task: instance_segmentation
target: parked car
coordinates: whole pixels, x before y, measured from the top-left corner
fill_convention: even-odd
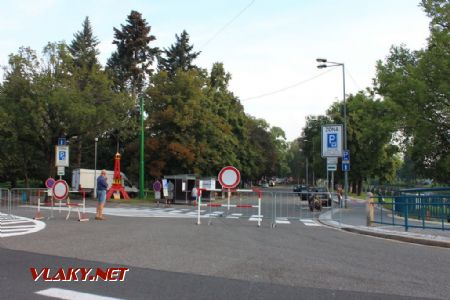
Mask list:
[[[298,185],[294,187],[293,192],[298,193],[298,195],[301,199],[302,200],[308,200],[309,187],[305,185]]]
[[[315,195],[321,200],[322,204],[322,206],[331,206],[332,204],[332,200],[331,193],[329,192],[327,187],[314,187],[310,188],[310,195],[308,198]]]

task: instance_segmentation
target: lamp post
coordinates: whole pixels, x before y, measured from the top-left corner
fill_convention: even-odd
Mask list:
[[[144,198],[144,112],[143,97],[142,95],[138,98],[140,98],[140,153],[139,174],[139,198],[142,199]]]
[[[309,176],[308,172],[309,166],[308,156],[306,152],[307,151],[304,151],[305,159],[305,172],[306,186],[308,186]],[[308,143],[308,139],[304,138],[303,139],[304,144],[306,144],[307,141]]]
[[[94,197],[96,197],[97,193],[97,178],[96,174],[97,166],[97,145],[98,139],[99,138],[95,137],[95,146],[94,163]]]
[[[342,67],[343,85],[343,92],[344,114],[344,144],[345,150],[348,150],[347,137],[347,112],[346,103],[345,82],[345,65],[344,63],[332,62],[326,60],[328,59],[321,58],[317,58],[316,61],[321,64],[318,65],[317,68],[321,69],[323,68],[341,66]],[[345,208],[347,208],[348,186],[348,171],[344,171],[345,178],[344,189],[344,204]]]

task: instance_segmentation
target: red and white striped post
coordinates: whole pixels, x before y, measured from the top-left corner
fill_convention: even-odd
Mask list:
[[[42,215],[40,211],[40,195],[41,191],[39,189],[38,192],[38,203],[37,210],[36,214],[34,218],[35,220],[39,220],[45,218]]]
[[[262,221],[261,212],[261,203],[262,193],[260,189],[254,188],[253,187],[253,191],[257,193],[258,195],[258,227],[262,226],[261,225],[261,219]]]
[[[82,206],[82,211],[81,215],[79,219],[79,221],[89,221],[89,217],[88,219],[85,209],[86,205],[86,198],[86,194],[84,190],[82,190],[83,200],[82,204],[83,208]]]
[[[197,221],[197,225],[199,225],[201,224],[201,220],[200,216],[201,212],[201,201],[202,191],[207,189],[199,188],[196,190],[198,191],[197,204],[198,208]]]

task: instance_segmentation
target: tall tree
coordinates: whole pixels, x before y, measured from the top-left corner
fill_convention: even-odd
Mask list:
[[[354,192],[360,194],[363,182],[370,178],[377,178],[382,182],[388,182],[393,180],[398,169],[396,155],[399,148],[390,144],[395,130],[395,124],[394,119],[396,115],[392,113],[392,107],[389,102],[374,99],[373,96],[361,92],[357,94],[348,96],[347,100],[347,133],[348,145],[351,155],[352,168],[349,177]],[[343,103],[337,102],[328,110],[328,115],[336,123],[343,123],[341,112],[343,108]]]
[[[158,67],[160,70],[168,72],[170,76],[174,76],[177,70],[180,69],[186,71],[196,68],[193,62],[198,56],[201,52],[193,52],[193,45],[189,45],[189,35],[184,29],[180,36],[176,35],[176,42],[168,48],[164,49],[162,54],[158,60]]]
[[[411,51],[402,46],[398,47],[392,47],[389,55],[385,62],[378,61],[377,67],[376,90],[380,94],[393,103],[397,113],[398,124],[403,140],[404,149],[413,162],[417,173],[423,177],[433,178],[443,182],[449,182],[450,174],[450,92],[449,84],[450,68],[450,2],[443,0],[423,0],[421,4],[425,11],[431,19],[430,24],[430,33],[427,48],[417,51]]]
[[[73,58],[75,66],[79,68],[85,68],[91,70],[95,67],[99,67],[97,56],[100,53],[97,49],[99,42],[97,38],[93,35],[93,31],[88,17],[86,17],[82,25],[82,30],[74,34],[74,38],[68,48]]]
[[[139,93],[142,92],[148,81],[148,77],[151,75],[152,71],[151,67],[158,52],[158,48],[152,48],[149,44],[157,38],[150,34],[151,29],[146,20],[142,18],[142,14],[133,10],[127,18],[127,25],[121,25],[121,29],[114,28],[114,39],[113,44],[117,45],[117,49],[111,56],[107,63],[107,68],[111,71],[117,90],[129,92],[135,99]]]

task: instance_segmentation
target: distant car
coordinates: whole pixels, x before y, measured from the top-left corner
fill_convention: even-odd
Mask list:
[[[293,192],[298,193],[298,195],[301,199],[302,200],[308,200],[309,187],[305,185],[298,185],[294,187]]]
[[[269,186],[273,186],[271,187],[275,186],[275,181],[271,180],[269,182]]]
[[[331,206],[332,204],[332,199],[331,194],[328,190],[327,187],[311,187],[310,189],[310,193],[309,197],[314,197],[314,195],[315,195],[320,198],[323,206]]]
[[[267,182],[263,182],[262,184],[261,182],[261,187],[264,188],[269,188],[269,184]]]

